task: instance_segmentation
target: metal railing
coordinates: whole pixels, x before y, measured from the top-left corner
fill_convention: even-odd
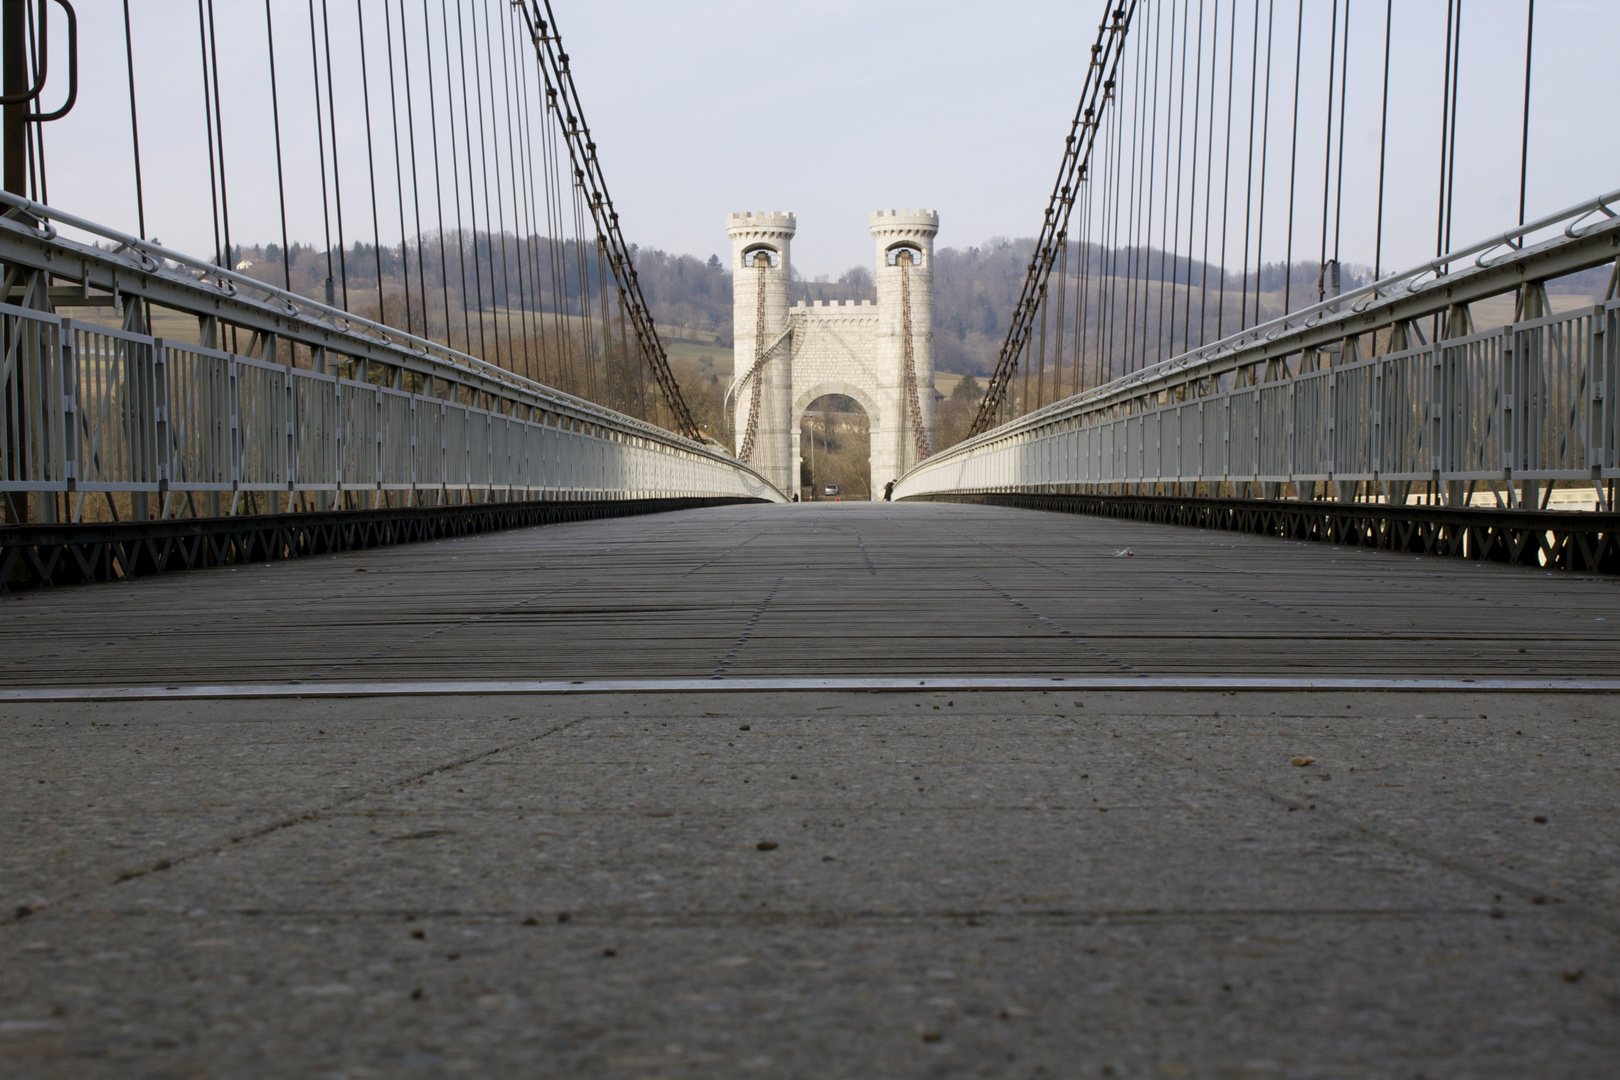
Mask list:
[[[560,392],[446,347],[356,317],[26,200],[0,195],[32,221],[0,220],[0,241],[9,267],[110,292],[112,303],[143,296],[252,330],[257,357],[65,318],[41,307],[0,303],[0,492],[34,494],[40,520],[79,520],[87,493],[130,493],[145,500],[143,517],[236,513],[245,493],[290,493],[316,493],[314,510],[333,506],[432,505],[469,501],[739,498],[785,501],[785,497],[755,471],[713,447]],[[52,219],[120,242],[113,252],[57,236]],[[295,343],[332,360],[339,373],[292,366]]]
[[[1620,413],[1615,392],[1620,343],[1620,299],[1514,322],[1499,328],[1468,334],[1468,304],[1542,279],[1614,261],[1620,248],[1620,221],[1608,207],[1620,194],[1615,192],[1043,408],[935,455],[899,478],[894,498],[981,492],[1080,492],[1108,489],[1176,493],[1245,495],[1251,482],[1273,498],[1286,483],[1308,498],[1318,482],[1349,485],[1340,494],[1406,502],[1410,484],[1432,483],[1437,501],[1466,502],[1462,485],[1505,485],[1497,496],[1515,506],[1514,482],[1575,481],[1594,483],[1599,504],[1609,504],[1603,485],[1620,478]],[[1415,320],[1445,313],[1455,330],[1440,340],[1423,342]],[[1531,248],[1523,238],[1552,228],[1559,234]],[[1581,223],[1600,211],[1606,219],[1581,229]],[[1457,274],[1449,268],[1475,260]]]

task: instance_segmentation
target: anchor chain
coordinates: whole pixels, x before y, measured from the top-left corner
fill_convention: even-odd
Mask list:
[[[750,461],[755,444],[762,399],[763,374],[762,369],[765,345],[765,316],[766,272],[769,267],[768,261],[759,256],[754,263],[759,270],[756,306],[755,353],[753,366],[749,376],[752,380],[752,386],[748,417],[743,440],[738,453],[738,459],[746,464]]]
[[[901,289],[905,383],[908,397],[912,431],[917,461],[920,462],[931,455],[929,440],[922,421],[913,342],[909,279],[909,270],[912,263],[912,257],[909,252],[902,251],[897,259],[901,272]]]

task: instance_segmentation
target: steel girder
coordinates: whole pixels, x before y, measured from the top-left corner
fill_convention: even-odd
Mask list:
[[[1226,531],[1433,556],[1452,557],[1541,568],[1620,574],[1620,513],[1600,513],[1387,505],[1375,503],[1174,497],[1134,495],[990,492],[982,493],[940,493],[917,497],[929,501],[956,502],[1084,514],[1132,521]]]
[[[83,524],[37,524],[0,526],[0,592],[111,580],[224,565],[236,565],[472,535],[478,533],[601,518],[628,516],[748,502],[740,498],[653,498],[613,501],[483,503],[354,511],[301,512],[247,516]]]

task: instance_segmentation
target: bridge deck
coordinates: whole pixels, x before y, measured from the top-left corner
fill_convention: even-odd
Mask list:
[[[732,1077],[981,1076],[1600,1076],[1620,1057],[1619,747],[1614,694],[1380,690],[1055,688],[1043,674],[1019,689],[761,692],[738,688],[745,676],[913,672],[1208,673],[1548,677],[1616,674],[1614,582],[1023,511],[921,505],[700,511],[23,596],[5,603],[5,694],[0,694],[0,1075],[79,1080],[167,1075]],[[705,690],[564,694],[314,695],[272,700],[183,687],[268,682],[297,695],[338,680],[517,677],[695,676]],[[161,700],[23,700],[14,689],[46,686],[182,686]]]
[[[952,674],[1353,676],[1515,678],[1614,675],[1620,637],[1620,580],[1025,511],[937,504],[750,505],[490,534],[467,539],[29,594],[5,601],[0,686],[484,679]]]

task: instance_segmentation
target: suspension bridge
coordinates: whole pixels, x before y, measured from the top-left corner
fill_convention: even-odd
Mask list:
[[[550,0],[284,0],[191,8],[156,28],[144,4],[0,0],[4,170],[0,302],[0,730],[5,736],[0,1074],[791,1076],[1603,1075],[1618,1049],[1620,908],[1614,881],[1620,457],[1620,190],[1527,214],[1537,68],[1549,48],[1532,1],[1490,33],[1523,35],[1512,169],[1458,170],[1464,70],[1485,30],[1473,0],[1442,0],[1444,33],[1413,44],[1405,5],[1347,0],[1111,0],[1072,51],[1078,92],[1019,295],[967,436],[948,443],[923,423],[930,330],[913,319],[912,268],[933,275],[931,241],[898,256],[896,458],[890,502],[799,503],[775,400],[811,312],[766,292],[771,253],[738,242],[734,271],[757,292],[731,392],[711,404],[671,357],[636,267],[636,213],[608,195],[628,156],[585,122],[595,72],[574,70]],[[184,197],[215,243],[190,253],[150,235],[155,116],[146,100],[178,49],[193,50],[200,169]],[[51,173],[88,113],[127,137],[127,188],[98,207],[53,204]],[[1457,187],[1496,185],[1518,212],[1480,237],[1452,237]],[[1435,254],[1393,271],[1383,253],[1421,200]],[[1415,102],[1390,58],[1413,47],[1440,71],[1437,101]],[[275,205],[280,243],[240,244],[245,197]],[[241,118],[242,40],[263,51],[258,111]],[[1346,135],[1349,111],[1376,118],[1376,158]],[[1419,192],[1400,163],[1438,157],[1438,187]],[[240,166],[242,145],[273,148],[274,175]],[[1423,146],[1390,113],[1434,112]],[[79,52],[122,61],[112,81]]]

